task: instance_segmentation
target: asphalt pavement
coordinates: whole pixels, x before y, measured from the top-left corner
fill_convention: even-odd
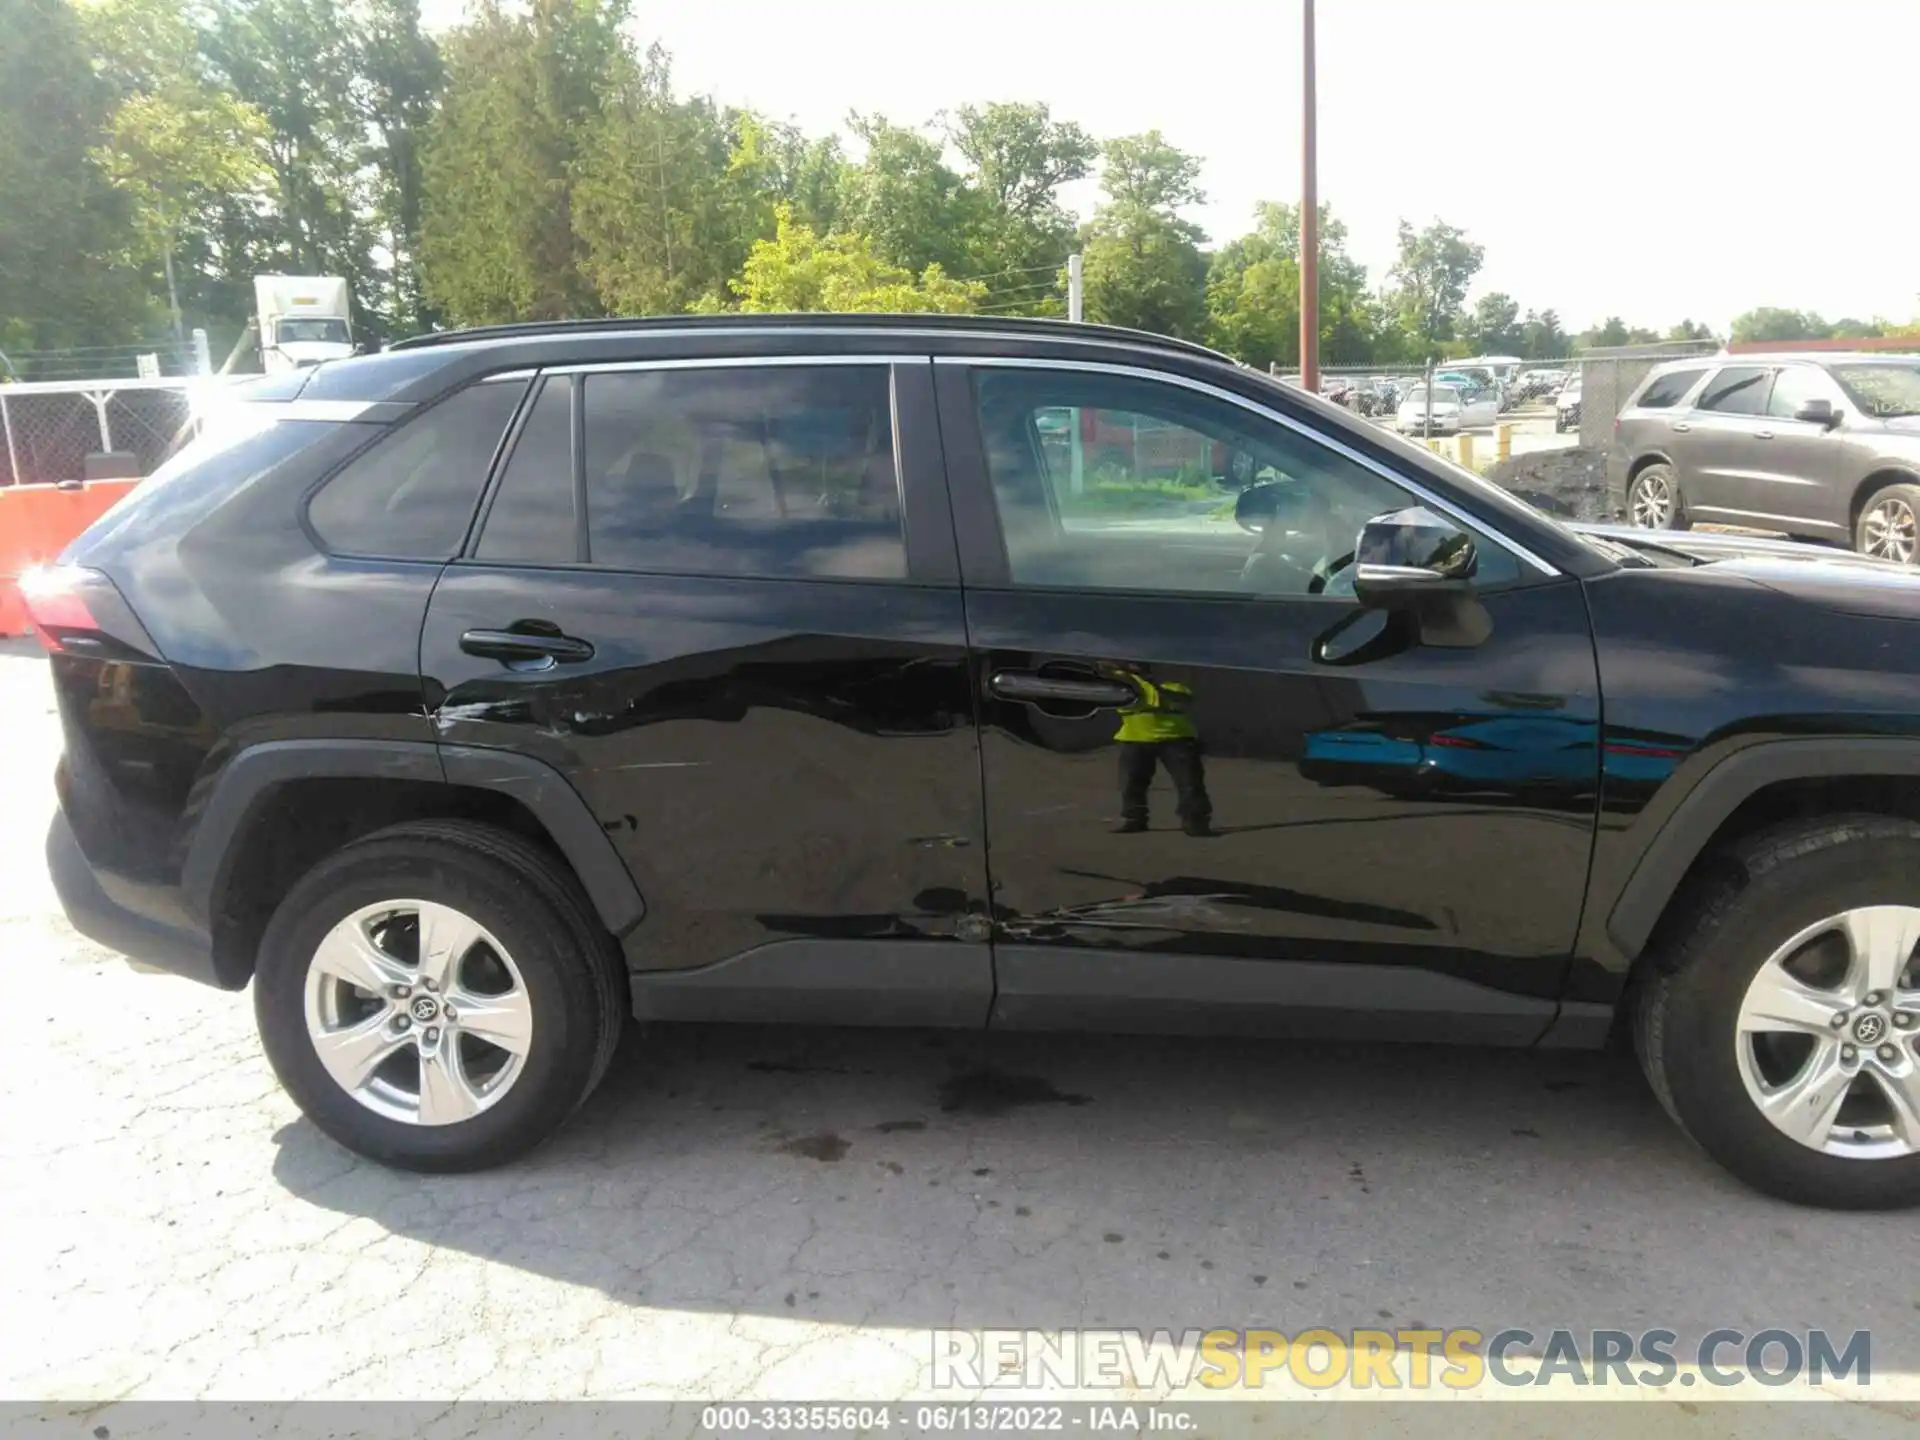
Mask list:
[[[1872,1331],[1874,1381],[1810,1432],[1911,1431],[1920,1360],[1920,1227],[1911,1215],[1834,1215],[1793,1208],[1744,1191],[1667,1123],[1626,1057],[1444,1049],[705,1028],[630,1034],[603,1088],[558,1139],[519,1164],[485,1175],[425,1178],[389,1172],[345,1153],[304,1122],[276,1085],[254,1039],[249,999],[140,969],[76,937],[56,911],[40,857],[58,735],[42,658],[19,643],[0,656],[0,712],[9,717],[0,903],[11,986],[0,1064],[0,1397],[98,1406],[127,1399],[899,1398],[930,1393],[936,1328],[1531,1327]],[[1678,1434],[1754,1433],[1729,1421],[1685,1427]]]

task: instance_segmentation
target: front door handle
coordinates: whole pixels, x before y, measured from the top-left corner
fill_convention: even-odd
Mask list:
[[[1770,440],[1775,438],[1775,433],[1771,430],[1760,430],[1755,432],[1756,438],[1764,440]]]
[[[1690,423],[1683,421],[1673,421],[1670,426],[1671,430],[1678,433],[1683,433],[1690,432],[1691,428]]]
[[[518,630],[470,629],[460,635],[460,648],[470,655],[497,659],[507,663],[545,661],[551,664],[573,664],[590,660],[595,652],[591,643],[569,636],[526,632]]]
[[[1108,680],[1053,677],[1026,672],[997,672],[989,680],[989,689],[996,697],[1024,702],[1052,701],[1103,708],[1120,708],[1139,701],[1139,692],[1132,686]]]

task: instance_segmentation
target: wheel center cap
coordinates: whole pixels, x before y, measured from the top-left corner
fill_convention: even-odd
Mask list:
[[[409,1007],[410,1013],[414,1020],[425,1023],[432,1020],[437,1016],[439,1009],[437,1001],[430,996],[421,995],[413,999]]]
[[[1853,1027],[1854,1039],[1861,1045],[1877,1045],[1888,1033],[1888,1023],[1885,1017],[1877,1013],[1870,1012],[1857,1018]]]

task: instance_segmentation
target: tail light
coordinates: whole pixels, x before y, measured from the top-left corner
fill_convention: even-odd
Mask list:
[[[31,569],[20,576],[19,587],[27,612],[41,641],[49,651],[105,659],[158,660],[161,653],[113,582],[99,571],[71,564]]]

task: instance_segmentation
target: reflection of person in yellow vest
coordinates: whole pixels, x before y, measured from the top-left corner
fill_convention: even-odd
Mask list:
[[[1178,682],[1154,683],[1133,670],[1117,669],[1114,675],[1135,687],[1139,698],[1122,710],[1117,742],[1122,811],[1118,833],[1138,833],[1148,829],[1150,788],[1156,765],[1164,767],[1176,789],[1178,814],[1187,835],[1211,835],[1211,811],[1197,731],[1190,714],[1193,697],[1190,687]]]

